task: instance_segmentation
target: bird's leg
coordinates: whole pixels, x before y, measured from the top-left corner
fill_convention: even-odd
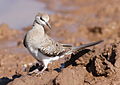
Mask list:
[[[28,74],[38,73],[39,71],[42,67],[43,63],[41,62],[37,62],[35,63],[30,67],[28,72],[30,72]]]
[[[43,74],[43,73],[47,68],[47,66],[44,66],[44,67],[40,72],[39,69],[35,69],[34,72],[33,70],[31,74],[36,73],[34,74],[39,75]]]
[[[46,70],[48,65],[50,62],[50,60],[48,59],[44,59],[43,62],[44,68],[39,72],[44,73],[42,72]]]
[[[50,60],[46,59],[45,58],[42,62],[43,66],[44,66],[42,70],[41,71],[38,69],[37,69],[32,72],[37,74],[36,75],[42,74],[47,68],[47,67],[50,62]]]
[[[45,67],[39,72],[42,73],[47,69],[47,66],[43,66]]]

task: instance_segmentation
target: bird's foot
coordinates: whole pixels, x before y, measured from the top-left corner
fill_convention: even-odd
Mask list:
[[[36,74],[34,75],[39,75],[43,73],[44,72],[39,71],[39,69],[37,69],[33,70],[33,71],[28,73],[29,75]]]
[[[34,71],[28,73],[28,75],[31,75],[40,76],[46,73],[42,70],[41,72],[39,69],[35,69]]]
[[[37,69],[34,70],[28,73],[29,75],[38,73],[40,71]]]

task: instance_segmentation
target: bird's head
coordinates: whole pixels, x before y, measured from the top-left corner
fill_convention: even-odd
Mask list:
[[[46,26],[47,25],[51,30],[51,27],[49,23],[48,24],[49,18],[48,14],[38,13],[35,18],[35,22],[38,24],[43,25],[41,26]]]

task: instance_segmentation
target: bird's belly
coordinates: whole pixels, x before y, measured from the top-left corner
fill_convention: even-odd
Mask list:
[[[50,58],[44,55],[36,49],[35,49],[31,47],[29,47],[28,51],[29,49],[29,51],[35,59],[39,61],[43,61],[44,59],[48,59]]]
[[[36,60],[40,61],[51,62],[59,59],[60,58],[64,57],[64,55],[60,56],[50,57],[43,54],[36,49],[35,49],[31,47],[29,47],[28,51],[29,49],[29,51]]]

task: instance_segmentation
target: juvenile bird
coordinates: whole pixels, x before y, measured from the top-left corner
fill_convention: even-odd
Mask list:
[[[55,60],[59,60],[57,59],[64,57],[66,55],[70,55],[80,51],[81,50],[87,47],[93,46],[100,43],[101,42],[103,41],[101,40],[102,41],[93,42],[88,44],[84,44],[80,46],[76,47],[71,45],[64,44],[57,42],[47,35],[46,31],[45,30],[45,26],[48,26],[51,30],[51,27],[49,23],[48,24],[49,18],[50,17],[46,14],[40,13],[38,13],[35,18],[32,29],[27,32],[24,38],[23,45],[24,43],[24,45],[32,55],[38,62],[42,62],[44,66],[42,70],[39,72],[37,73],[42,73],[47,67],[49,63]]]

